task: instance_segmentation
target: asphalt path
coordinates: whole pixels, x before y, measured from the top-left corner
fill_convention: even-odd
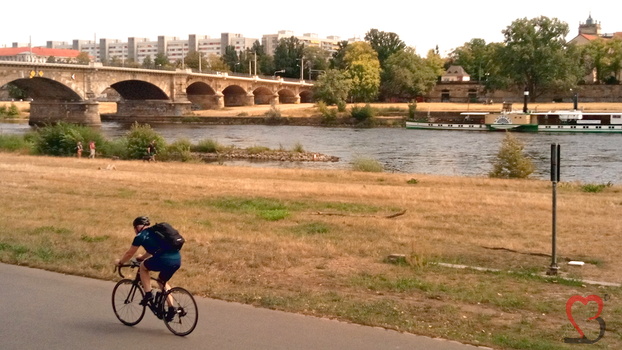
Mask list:
[[[124,326],[116,319],[111,306],[111,294],[114,282],[67,275],[19,266],[0,264],[0,294],[2,298],[0,306],[0,349],[151,349],[155,348],[178,349],[266,349],[275,350],[338,349],[342,350],[391,349],[432,350],[475,350],[480,348],[445,340],[406,334],[374,327],[368,327],[331,320],[252,307],[252,306],[204,298],[196,298],[199,309],[199,322],[194,332],[185,337],[174,336],[148,309],[142,322],[133,327]]]

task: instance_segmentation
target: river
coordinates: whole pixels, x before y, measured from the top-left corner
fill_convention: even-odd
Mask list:
[[[194,142],[207,139],[212,139],[223,145],[231,145],[243,148],[252,146],[291,149],[298,143],[307,151],[316,152],[339,157],[341,161],[333,163],[313,162],[302,163],[280,162],[258,162],[234,161],[226,163],[262,167],[333,169],[346,169],[350,167],[350,162],[357,157],[373,158],[382,163],[388,171],[407,173],[471,176],[486,176],[491,169],[505,134],[500,132],[416,130],[400,128],[377,128],[367,129],[290,126],[238,125],[223,125],[153,124],[153,128],[169,142],[184,138]],[[572,134],[516,133],[514,135],[524,143],[526,152],[533,160],[537,170],[531,177],[549,180],[551,143],[559,143],[561,151],[561,181],[579,181],[585,183],[622,183],[622,134],[603,134],[581,133]],[[127,126],[115,123],[104,123],[101,128],[103,134],[110,138],[120,136],[127,132]],[[27,124],[0,123],[0,133],[21,134],[31,130]]]

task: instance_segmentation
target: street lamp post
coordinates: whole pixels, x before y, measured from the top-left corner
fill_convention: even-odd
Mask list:
[[[274,72],[273,77],[275,77],[277,73],[284,73],[285,71],[285,69],[281,69],[283,70],[278,70]]]
[[[527,102],[529,94],[529,90],[526,88],[525,87],[524,94],[524,100],[523,113],[527,113]]]
[[[301,61],[300,68],[300,79],[301,81],[304,80],[303,74],[304,64],[304,58],[301,57],[300,59],[296,59]]]

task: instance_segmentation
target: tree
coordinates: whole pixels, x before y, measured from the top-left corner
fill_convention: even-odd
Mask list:
[[[504,46],[498,53],[500,68],[500,74],[508,78],[507,82],[520,90],[527,89],[530,93],[530,98],[533,103],[538,96],[548,91],[567,91],[571,88],[575,87],[581,74],[577,55],[572,48],[567,48],[565,38],[569,32],[567,24],[555,18],[551,19],[544,16],[529,20],[525,18],[516,20],[503,31],[504,37]]]
[[[7,86],[9,97],[10,97],[16,100],[24,100],[28,98],[28,91],[17,86],[11,83],[10,82]]]
[[[338,46],[337,50],[333,53],[332,57],[330,60],[329,67],[332,69],[338,69],[345,70],[346,68],[345,62],[344,60],[346,49],[348,45],[348,41],[341,41],[336,45]]]
[[[142,63],[142,67],[148,69],[152,69],[154,68],[154,64],[153,60],[152,60],[150,55],[147,55],[144,59]]]
[[[595,83],[608,83],[612,82],[617,83],[619,80],[619,75],[622,59],[622,40],[615,38],[608,40],[598,38],[581,47],[581,58],[587,74],[595,73]]]
[[[383,78],[381,88],[382,95],[385,99],[394,98],[398,98],[402,100],[413,100],[416,96],[425,94],[433,89],[437,80],[438,72],[441,68],[434,69],[423,59],[416,54],[414,48],[409,47],[390,56],[385,63],[385,68],[382,73]]]
[[[622,78],[620,74],[622,70],[622,39],[618,38],[619,37],[615,37],[610,40],[609,44],[610,52],[610,68],[615,79],[619,83]]]
[[[199,68],[202,72],[204,70],[208,70],[208,63],[206,59],[203,54],[197,51],[191,51],[185,58],[185,63],[186,67],[199,71]]]
[[[351,89],[351,81],[345,72],[335,69],[328,69],[325,73],[320,76],[313,86],[313,95],[317,100],[322,101],[329,105],[338,105],[346,102],[349,93]]]
[[[531,159],[525,156],[523,152],[524,148],[524,144],[509,132],[507,132],[497,156],[496,160],[493,165],[493,169],[489,174],[490,177],[499,178],[527,178],[535,169]]]
[[[378,54],[378,59],[382,68],[384,68],[385,61],[392,55],[407,48],[404,42],[400,40],[398,35],[392,32],[386,32],[375,29],[372,29],[366,33],[364,38]]]
[[[352,88],[350,92],[351,97],[356,101],[361,101],[365,102],[372,101],[377,97],[380,85],[380,65],[376,52],[368,42],[355,42],[347,46],[344,58],[344,61],[347,68],[346,73],[352,82]]]
[[[86,52],[80,52],[76,57],[76,63],[78,64],[87,65],[89,64],[91,60],[89,54]]]
[[[207,57],[206,62],[206,68],[212,71],[223,72],[228,72],[230,71],[228,65],[223,61],[222,57],[219,56],[213,53],[212,53]]]
[[[259,41],[255,41],[252,47],[251,52],[256,55],[256,59],[257,69],[258,74],[271,75],[275,72],[273,57],[265,53],[265,48]]]
[[[154,59],[154,66],[159,69],[165,69],[171,66],[168,56],[167,56],[163,53],[157,53]]]
[[[234,46],[230,45],[225,46],[225,51],[223,55],[222,54],[222,59],[228,67],[230,71],[232,71],[236,72],[237,70],[237,66],[240,64],[238,54]]]
[[[450,65],[458,65],[464,68],[465,71],[470,74],[473,80],[481,81],[485,79],[486,75],[490,70],[489,64],[490,65],[492,58],[491,46],[487,45],[484,39],[476,38],[455,49],[450,53],[446,69]]]
[[[273,56],[274,60],[274,65],[276,70],[285,70],[283,76],[292,78],[296,78],[300,77],[300,61],[303,57],[304,44],[297,38],[293,36],[289,38],[281,38],[276,48]]]
[[[306,77],[311,80],[313,76],[317,77],[320,75],[311,73],[318,73],[318,71],[326,71],[328,68],[328,59],[330,55],[328,51],[318,47],[304,47],[303,52],[306,71],[305,69],[305,73]]]
[[[445,62],[438,52],[438,49],[434,50],[430,49],[426,57],[425,62],[426,66],[432,70],[436,78],[438,78],[443,75],[444,70],[443,68]]]

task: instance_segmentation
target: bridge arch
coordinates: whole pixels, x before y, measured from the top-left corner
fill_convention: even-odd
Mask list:
[[[110,87],[117,91],[124,100],[169,100],[169,97],[157,86],[148,82],[137,80],[127,80],[112,84]]]
[[[82,101],[82,98],[74,91],[65,85],[54,80],[40,77],[35,77],[33,78],[24,78],[11,81],[10,83],[25,91],[29,97],[36,101],[49,101],[53,100],[69,102],[70,101]]]
[[[295,92],[289,89],[282,89],[278,91],[279,104],[294,104],[299,102],[299,96],[297,96]]]
[[[204,82],[195,82],[186,87],[186,94],[188,99],[192,104],[192,109],[215,109],[219,108],[219,98],[215,90],[208,84]]]
[[[273,102],[275,94],[272,90],[266,87],[259,87],[254,90],[253,89],[254,100],[254,104],[258,105],[265,104],[270,104]]]
[[[242,106],[249,105],[248,101],[248,97],[247,93],[245,89],[238,85],[230,85],[223,89],[222,93],[224,96],[224,103],[225,107],[234,106]]]
[[[312,103],[314,102],[314,98],[313,93],[311,90],[301,90],[299,94],[301,103]]]

